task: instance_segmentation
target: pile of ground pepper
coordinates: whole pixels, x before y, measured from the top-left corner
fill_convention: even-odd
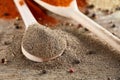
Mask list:
[[[22,44],[24,49],[28,52],[29,52],[29,54],[33,55],[39,58],[41,58],[44,60],[42,61],[47,61],[55,58],[60,56],[62,53],[63,55],[63,53],[66,48],[66,40],[63,38],[61,36],[62,32],[60,35],[60,30],[52,30],[49,28],[44,28],[44,27],[37,24],[36,24],[29,26],[25,34],[24,35],[22,42],[24,44]]]

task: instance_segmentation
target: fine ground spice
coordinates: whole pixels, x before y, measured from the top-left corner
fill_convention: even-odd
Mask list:
[[[27,4],[34,16],[37,20],[39,23],[44,24],[53,25],[58,23],[58,21],[54,18],[50,16],[48,16],[48,14],[44,11],[46,10],[41,9],[38,4],[37,4],[32,0],[25,0]],[[7,19],[12,19],[20,16],[19,15],[19,14],[15,5],[13,1],[14,0],[0,0],[0,18]],[[65,6],[69,5],[72,0],[63,0],[63,3],[62,0],[52,0],[54,1],[48,0],[42,0],[45,1],[54,5],[60,5]],[[81,11],[84,11],[84,9],[86,5],[87,4],[85,0],[77,0],[78,5]],[[21,5],[24,5],[22,4],[24,3],[20,2]]]
[[[86,10],[84,9],[86,8],[88,4],[87,4],[86,0],[77,0],[77,3],[78,7],[80,10],[81,11],[85,13]]]
[[[30,26],[29,27],[26,32],[23,38],[23,46],[26,51],[27,51],[31,54],[37,57],[44,59],[44,61],[47,61],[51,59],[52,58],[60,56],[64,51],[66,47],[66,41],[59,35],[59,33],[60,35],[59,30],[52,30],[48,28],[40,28],[43,27],[37,24],[35,24]]]
[[[45,12],[45,11],[38,7],[38,5],[31,0],[25,0],[30,8],[30,9],[35,17],[38,21],[39,22],[42,24],[46,24],[50,25],[55,24],[57,23],[56,19],[52,18],[54,17],[48,16]],[[0,0],[0,18],[5,19],[13,19],[20,16],[19,15],[19,14],[15,5],[13,1],[14,0]],[[23,1],[18,2],[22,5],[23,5]]]
[[[66,7],[70,5],[70,3],[74,0],[41,0],[52,5],[57,6],[62,6]],[[79,7],[82,7],[86,5],[87,4],[86,0],[77,0],[77,3]]]
[[[66,7],[69,6],[72,1],[73,0],[41,0],[52,5],[57,6],[62,6]]]
[[[62,6],[66,7],[70,5],[70,3],[74,0],[41,0],[52,5],[57,6]],[[83,13],[84,11],[84,10],[87,5],[87,4],[86,0],[77,0],[77,4],[79,8]]]
[[[19,3],[21,6],[24,5],[24,0],[20,0]]]
[[[15,17],[19,16],[19,14],[14,4],[13,0],[0,0],[0,18],[9,19],[15,18]]]

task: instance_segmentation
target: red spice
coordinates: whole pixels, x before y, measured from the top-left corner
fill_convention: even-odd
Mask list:
[[[38,5],[34,2],[31,0],[25,0],[27,3],[30,9],[35,17],[38,21],[39,22],[42,24],[46,24],[50,25],[58,23],[57,22],[57,20],[52,17],[47,15],[44,10],[43,11],[40,7],[39,9],[39,5]],[[5,19],[13,19],[20,16],[18,11],[17,10],[17,9],[13,1],[14,0],[0,0],[0,18]],[[22,6],[24,4],[23,0],[22,0],[19,2]]]
[[[62,6],[66,7],[69,6],[72,1],[73,0],[41,0],[52,5],[57,6]]]
[[[49,4],[56,6],[62,6],[66,7],[70,5],[70,3],[74,0],[41,0]],[[77,2],[77,4],[79,8],[82,12],[85,12],[85,8],[87,4],[86,0],[76,0]]]
[[[41,24],[45,24],[52,25],[57,23],[57,20],[56,19],[52,17],[47,15],[47,13],[45,13],[45,10],[41,9],[37,3],[36,3],[32,0],[25,0],[28,5],[28,6],[30,9],[32,13],[39,23],[40,21]]]
[[[52,5],[57,6],[62,6],[66,7],[70,5],[70,3],[74,0],[41,0]],[[79,7],[83,7],[87,5],[87,4],[86,0],[76,0]]]
[[[79,9],[81,10],[79,11],[85,12],[85,7],[86,9],[87,4],[86,0],[77,0],[77,4]]]
[[[24,5],[24,1],[22,0],[20,0],[19,3],[21,6]]]
[[[13,0],[0,0],[0,18],[9,19],[15,18],[15,17],[19,16],[19,14],[14,4]]]
[[[44,9],[40,8],[38,4],[37,4],[32,0],[24,0],[28,3],[27,4],[34,16],[38,21],[39,22],[42,24],[46,24],[51,25],[56,24],[58,21],[54,18],[48,15],[45,11],[46,10],[42,10]],[[15,5],[13,1],[14,0],[0,0],[0,18],[7,19],[12,19],[20,16],[19,15],[19,14]],[[71,2],[73,0],[42,0],[45,1],[54,5],[59,6],[68,6]],[[84,11],[84,8],[86,5],[87,4],[85,0],[77,0],[78,5],[80,9],[80,10]],[[19,4],[23,5],[24,4],[23,0],[19,2],[21,3]]]

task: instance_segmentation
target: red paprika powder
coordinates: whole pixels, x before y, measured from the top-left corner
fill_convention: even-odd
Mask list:
[[[41,0],[52,5],[57,6],[62,6],[66,7],[69,6],[72,1],[73,0]]]
[[[79,7],[80,11],[85,12],[85,7],[86,9],[87,4],[86,0],[76,0],[77,1],[78,9]]]
[[[32,0],[25,0],[25,1],[30,9],[32,13],[39,23],[40,22],[42,24],[46,24],[50,25],[58,23],[57,22],[57,20],[56,19],[52,17],[47,15],[47,13],[45,13],[45,10],[41,9],[37,3],[36,3]]]
[[[52,5],[57,6],[62,6],[66,7],[70,5],[70,3],[74,0],[41,0]],[[86,3],[87,5],[86,0],[76,0],[78,4],[79,7],[82,7],[86,5]]]
[[[19,16],[19,14],[16,7],[15,6],[13,0],[0,0],[0,18],[9,19],[15,18],[15,17]]]
[[[73,0],[41,0],[47,3],[55,6],[59,6],[68,7]],[[84,11],[84,10],[87,4],[86,0],[76,0],[77,2],[77,4],[79,8],[83,13]]]
[[[47,12],[38,6],[40,5],[36,4],[33,0],[25,0],[25,1],[30,9],[32,13],[39,23],[40,22],[42,24],[49,24],[50,25],[58,23],[56,22],[58,21],[54,18],[50,16],[46,13]],[[11,19],[15,18],[19,16],[19,14],[15,5],[13,1],[14,0],[0,0],[0,18],[7,19]],[[68,6],[71,2],[73,0],[42,0],[50,4],[58,6]],[[78,7],[79,7],[82,11],[86,5],[87,4],[85,0],[77,0]]]

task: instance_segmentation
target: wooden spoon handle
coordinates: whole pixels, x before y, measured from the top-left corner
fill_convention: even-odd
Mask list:
[[[37,23],[36,19],[34,17],[28,7],[24,1],[25,0],[21,0],[23,1],[23,5],[20,4],[20,0],[14,0],[14,4],[15,2],[17,9],[18,7],[18,10],[20,13],[22,17],[26,27],[26,29],[31,25]]]

